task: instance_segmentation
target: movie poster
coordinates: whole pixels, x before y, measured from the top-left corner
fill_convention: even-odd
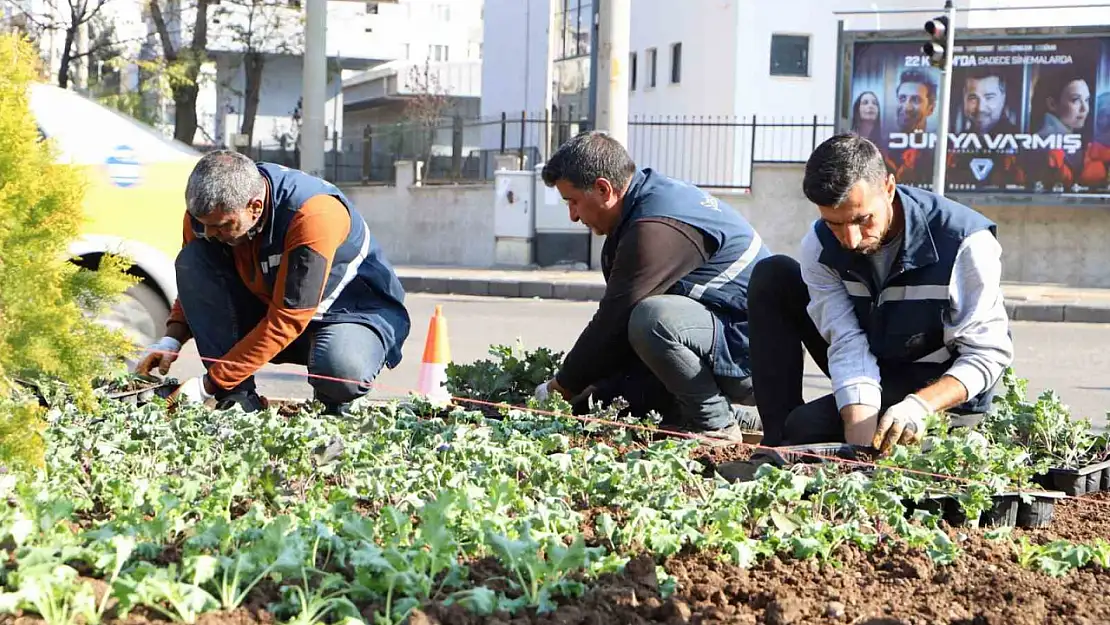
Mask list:
[[[1110,194],[1110,37],[1048,39],[1038,38],[976,41],[958,39],[954,50],[946,183],[949,192]],[[922,55],[920,42],[855,43],[851,85],[851,109],[845,113],[851,129],[879,145],[899,183],[931,189],[939,110],[936,100],[942,74]]]

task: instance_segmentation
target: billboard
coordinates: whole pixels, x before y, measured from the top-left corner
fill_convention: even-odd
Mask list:
[[[954,48],[946,179],[947,191],[958,193],[1033,193],[1102,195],[1110,193],[1110,36],[976,38],[958,33]],[[858,41],[852,44],[852,59],[847,86],[850,108],[841,114],[841,124],[878,144],[897,180],[908,185],[931,188],[940,107],[936,103],[942,73],[931,65],[921,51],[922,38],[905,41]]]

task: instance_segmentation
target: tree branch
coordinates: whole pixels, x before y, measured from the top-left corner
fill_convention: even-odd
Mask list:
[[[149,4],[150,8],[152,21],[154,21],[163,49],[163,55],[166,60],[171,62],[176,61],[178,56],[177,51],[173,49],[173,45],[159,4],[159,0],[150,0]]]

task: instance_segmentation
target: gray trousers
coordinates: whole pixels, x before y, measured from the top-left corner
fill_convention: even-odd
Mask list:
[[[622,396],[632,403],[633,412],[658,411],[666,422],[677,422],[693,430],[706,431],[722,429],[736,423],[731,404],[755,405],[751,378],[735,378],[716,376],[713,372],[710,358],[714,342],[714,318],[706,308],[695,300],[680,295],[659,295],[643,299],[632,311],[627,330],[628,340],[639,362],[630,364],[629,370],[599,385],[600,398]]]

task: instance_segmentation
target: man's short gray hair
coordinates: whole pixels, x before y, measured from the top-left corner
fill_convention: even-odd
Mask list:
[[[229,150],[217,150],[204,155],[195,166],[188,180],[185,193],[188,212],[195,217],[203,217],[218,211],[237,211],[246,208],[252,199],[265,197],[266,184],[254,161],[245,155]]]

